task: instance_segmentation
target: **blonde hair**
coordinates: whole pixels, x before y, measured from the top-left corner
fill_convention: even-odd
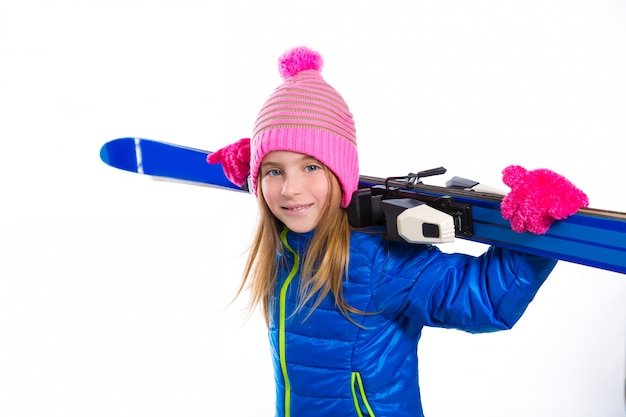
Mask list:
[[[338,180],[329,169],[325,168],[330,187],[326,210],[322,214],[309,245],[301,267],[298,309],[302,308],[304,304],[317,295],[311,311],[315,310],[326,296],[330,293],[334,296],[335,303],[340,312],[348,319],[354,322],[349,313],[363,314],[360,310],[354,308],[346,302],[343,292],[343,278],[348,269],[350,248],[350,228],[346,209],[340,207],[342,194]],[[260,181],[258,186],[258,202],[260,210],[260,216],[243,274],[242,282],[237,294],[238,296],[247,287],[251,292],[249,301],[251,310],[260,305],[267,324],[269,325],[270,298],[274,291],[279,267],[278,263],[283,251],[278,228],[278,221],[271,212],[265,201]]]

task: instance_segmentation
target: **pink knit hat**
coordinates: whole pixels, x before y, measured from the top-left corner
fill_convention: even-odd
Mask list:
[[[323,61],[319,53],[305,47],[297,47],[286,52],[279,59],[279,72],[285,81],[273,92],[260,111],[254,127],[252,139],[244,138],[209,155],[207,159],[209,163],[221,163],[227,178],[238,186],[242,187],[250,176],[253,190],[257,193],[258,173],[261,162],[268,153],[279,150],[296,152],[312,156],[328,167],[337,177],[343,191],[341,206],[345,208],[349,205],[353,192],[358,189],[359,172],[355,130],[352,115],[342,97],[321,76]]]
[[[341,206],[345,208],[349,205],[353,192],[357,190],[359,177],[358,159],[354,121],[347,105],[339,93],[324,80],[321,75],[323,59],[317,52],[305,47],[296,47],[284,53],[279,59],[279,72],[284,81],[271,95],[260,110],[255,124],[251,141],[250,171],[253,188],[256,191],[259,167],[265,155],[271,152],[280,150],[297,152],[314,157],[328,167],[338,179],[343,191]]]

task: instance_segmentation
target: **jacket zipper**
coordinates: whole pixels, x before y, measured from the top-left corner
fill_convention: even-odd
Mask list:
[[[353,400],[356,412],[359,417],[376,417],[368,402],[366,396],[361,376],[359,372],[352,372],[351,381],[351,387]],[[365,416],[362,411],[362,406],[367,410],[367,414]]]
[[[291,397],[290,383],[287,369],[286,354],[286,328],[286,296],[289,285],[297,273],[299,268],[300,259],[299,255],[289,246],[286,236],[289,229],[285,228],[280,233],[281,241],[287,250],[293,254],[294,262],[291,270],[280,290],[279,305],[279,354],[281,369],[285,386],[285,392],[284,403],[285,417],[290,417],[291,415],[290,411]]]

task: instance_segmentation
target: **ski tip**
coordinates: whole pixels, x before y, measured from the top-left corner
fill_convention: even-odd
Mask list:
[[[105,143],[100,149],[99,155],[102,162],[107,163],[105,164],[110,165],[110,158],[108,148],[108,143]]]
[[[134,138],[119,138],[106,143],[101,147],[99,155],[101,160],[109,166],[128,171],[138,172],[138,165],[135,140]]]

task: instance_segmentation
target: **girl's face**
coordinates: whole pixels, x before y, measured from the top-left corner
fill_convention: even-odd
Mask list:
[[[267,154],[261,164],[259,174],[263,197],[272,214],[293,232],[302,233],[309,232],[316,227],[324,212],[328,207],[330,188],[327,168],[319,161],[307,155],[288,151],[275,151]]]

